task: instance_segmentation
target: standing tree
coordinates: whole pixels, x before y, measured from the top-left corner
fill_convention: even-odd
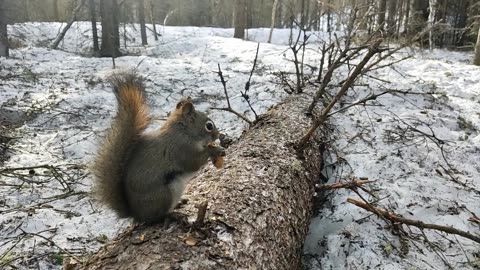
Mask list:
[[[475,65],[480,66],[480,27],[479,27],[477,39],[475,47],[475,51],[473,63]]]
[[[389,0],[388,3],[387,23],[387,32],[390,37],[391,37],[395,34],[396,28],[396,22],[395,15],[396,17],[397,0]]]
[[[413,34],[420,32],[425,26],[426,22],[428,16],[425,16],[429,13],[427,12],[428,8],[428,1],[426,0],[413,0],[413,3],[411,11],[412,13],[409,32]]]
[[[118,11],[117,4],[116,0],[101,0],[100,3],[100,10],[102,19],[101,23],[102,25],[102,40],[100,54],[101,57],[112,57],[114,58],[120,54],[119,49],[120,45],[119,34],[119,29],[118,31],[119,24],[117,15]]]
[[[98,37],[97,24],[96,15],[95,4],[95,0],[89,0],[89,10],[90,18],[92,26],[93,46],[93,50],[96,54],[97,53],[101,50],[99,48]]]
[[[6,1],[4,0],[0,0],[0,57],[8,57],[9,55],[8,37],[7,24],[7,20]]]
[[[245,31],[247,20],[246,7],[247,9],[247,1],[245,0],[235,0],[234,13],[234,38],[238,38],[243,39],[245,36]]]
[[[384,30],[385,18],[386,10],[386,6],[387,0],[379,0],[379,9],[378,13],[377,22],[378,25],[380,30]]]
[[[156,27],[156,25],[154,17],[154,0],[150,0],[150,17],[153,29],[153,30],[155,41],[158,41],[158,35]]]
[[[268,39],[268,43],[271,43],[271,40],[273,31],[275,24],[276,12],[279,0],[274,0],[274,2],[272,8],[271,26]]]
[[[433,42],[433,25],[435,21],[435,17],[438,3],[437,0],[429,0],[429,14],[428,18],[429,36],[429,49],[432,50],[433,50],[434,45]]]
[[[144,0],[139,0],[138,3],[137,8],[140,25],[142,46],[143,45],[148,45],[147,38],[145,22],[145,15]]]
[[[404,29],[404,33],[408,35],[409,29],[409,18],[410,14],[411,0],[406,0],[405,7],[405,12]]]
[[[59,14],[58,5],[58,0],[54,0],[52,3],[53,15],[53,20],[56,21],[61,21]]]

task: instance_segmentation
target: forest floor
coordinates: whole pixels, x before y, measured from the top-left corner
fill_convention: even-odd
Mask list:
[[[105,78],[113,71],[111,59],[88,57],[91,40],[89,23],[75,23],[58,50],[47,49],[61,28],[60,23],[29,23],[10,26],[9,33],[18,47],[12,50],[10,59],[0,58],[0,223],[0,268],[61,268],[63,258],[85,256],[92,253],[130,224],[129,220],[118,220],[112,212],[88,198],[92,182],[88,167],[94,155],[99,137],[104,133],[115,111],[115,99]],[[452,226],[479,235],[480,224],[475,222],[480,213],[480,68],[470,64],[473,54],[438,50],[431,51],[404,49],[389,61],[412,55],[409,59],[376,71],[360,80],[343,102],[347,104],[373,93],[395,88],[396,93],[383,95],[367,106],[357,106],[333,116],[329,121],[331,139],[324,173],[331,183],[361,177],[377,181],[365,187],[371,192],[358,191],[364,198],[377,201],[380,206],[405,217],[435,224]],[[262,113],[287,96],[276,74],[281,71],[293,73],[292,55],[288,48],[289,30],[275,30],[272,44],[266,43],[268,29],[249,30],[249,41],[233,39],[233,29],[186,27],[160,27],[162,35],[157,43],[149,35],[149,46],[140,46],[137,29],[127,25],[126,31],[128,56],[116,58],[117,70],[135,68],[144,77],[153,113],[159,117],[152,128],[158,127],[180,97],[191,96],[199,110],[207,111],[221,131],[237,138],[245,128],[247,124],[229,113],[209,109],[226,106],[222,86],[216,73],[220,64],[227,83],[233,107],[253,119],[253,115],[241,94],[250,74],[257,47],[260,42],[257,66],[251,80],[249,95],[256,113]],[[400,234],[374,215],[346,202],[347,198],[360,199],[352,190],[339,190],[326,194],[326,201],[312,221],[310,232],[305,244],[305,263],[312,269],[474,269],[480,267],[480,245],[462,237],[431,231],[404,227],[407,234]],[[313,33],[305,58],[310,67],[316,67],[320,58],[318,41],[326,37],[325,33]],[[346,69],[335,76],[334,82],[342,81],[346,75]],[[307,75],[315,75],[309,66],[305,70]],[[329,91],[333,93],[339,89],[333,86]]]

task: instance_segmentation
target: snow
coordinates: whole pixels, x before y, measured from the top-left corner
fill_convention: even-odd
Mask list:
[[[88,57],[91,44],[90,23],[74,23],[58,50],[46,49],[61,28],[61,23],[31,23],[9,26],[9,33],[25,45],[11,51],[11,59],[0,58],[0,77],[8,77],[0,83],[0,112],[10,110],[28,117],[7,135],[16,138],[10,146],[10,159],[3,164],[5,168],[45,165],[55,165],[55,170],[47,167],[35,168],[32,176],[28,170],[15,171],[15,175],[0,175],[0,265],[13,259],[19,268],[61,268],[53,261],[52,252],[59,251],[39,235],[46,237],[70,253],[80,256],[93,252],[128,226],[130,220],[118,220],[111,211],[95,203],[84,193],[90,191],[92,178],[87,169],[96,150],[98,139],[108,126],[115,111],[114,95],[105,79],[112,71],[112,59]],[[441,50],[425,51],[416,50],[413,57],[390,68],[375,71],[372,75],[390,83],[368,78],[362,79],[377,93],[387,88],[426,94],[387,94],[378,99],[375,106],[357,106],[331,118],[333,144],[328,159],[330,183],[355,177],[366,177],[377,181],[368,186],[379,199],[379,205],[405,217],[431,223],[448,225],[478,234],[479,226],[467,220],[474,214],[479,215],[479,194],[471,190],[480,190],[480,68],[470,65],[471,54]],[[191,96],[199,109],[207,112],[222,132],[237,138],[247,125],[232,114],[209,108],[226,106],[222,86],[216,73],[220,64],[226,80],[233,107],[254,119],[240,93],[248,79],[257,47],[256,41],[261,42],[257,66],[252,78],[250,97],[256,112],[261,113],[287,96],[272,73],[280,71],[294,71],[288,44],[289,29],[275,30],[272,44],[266,44],[269,29],[249,29],[249,41],[233,39],[233,29],[186,27],[161,27],[162,35],[157,43],[149,35],[149,46],[139,46],[139,34],[129,25],[126,33],[129,56],[116,58],[117,70],[136,68],[144,77],[153,112],[158,118],[153,128],[162,124],[161,120],[182,96]],[[456,269],[473,269],[469,263],[479,259],[480,246],[467,239],[426,231],[429,241],[437,246],[437,250],[423,240],[409,240],[409,252],[402,255],[400,240],[384,222],[369,213],[346,202],[347,198],[360,198],[349,189],[328,193],[328,201],[312,221],[304,252],[317,257],[307,261],[312,269],[449,269],[440,256]],[[448,165],[434,141],[423,138],[419,132],[405,131],[403,141],[394,136],[408,125],[447,142],[444,147]],[[306,62],[318,66],[318,40],[326,37],[325,33],[315,33]],[[345,98],[345,102],[353,102],[367,95],[371,89],[359,86]],[[450,173],[469,188],[454,183],[445,169],[454,168]],[[399,58],[412,51],[404,50],[394,57]],[[36,258],[24,265],[23,257]],[[415,235],[421,238],[420,230],[411,228]],[[341,81],[345,73],[337,75],[335,81]],[[371,195],[358,191],[369,200]]]

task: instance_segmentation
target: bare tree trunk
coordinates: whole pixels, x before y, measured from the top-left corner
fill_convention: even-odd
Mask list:
[[[52,4],[53,12],[53,17],[54,17],[53,21],[61,21],[60,17],[59,16],[58,4],[58,0],[54,0]]]
[[[276,25],[277,28],[282,28],[284,27],[283,22],[283,6],[284,2],[283,1],[279,1],[278,7],[278,11],[275,19],[276,21],[275,25]]]
[[[425,13],[426,15],[426,9],[428,8],[428,4],[427,0],[413,0],[412,13],[413,13],[411,17],[412,21],[411,20],[410,26],[411,26],[409,30],[412,34],[420,32],[425,26],[426,20]]]
[[[89,10],[92,27],[93,45],[93,50],[96,54],[97,53],[100,51],[99,46],[98,37],[97,24],[95,6],[95,0],[89,0]]]
[[[119,48],[120,41],[119,40],[119,33],[118,29],[119,25],[117,15],[118,11],[117,4],[116,0],[100,0],[100,9],[102,17],[102,41],[100,53],[100,57],[116,57],[120,55]]]
[[[146,30],[145,21],[145,15],[144,0],[138,0],[137,3],[138,12],[140,27],[142,45],[148,45]]]
[[[152,0],[150,0],[150,17],[153,29],[155,41],[158,41],[158,35],[156,27],[156,24],[154,18],[154,1]]]
[[[405,0],[400,0],[398,4],[398,17],[396,27],[396,38],[400,37],[400,30],[402,26],[404,14],[404,8]]]
[[[185,195],[188,200],[188,204],[178,211],[190,218],[197,216],[197,209],[193,206],[208,202],[207,216],[204,224],[196,227],[185,220],[171,225],[168,229],[158,225],[148,227],[142,226],[122,235],[91,258],[87,264],[86,269],[301,269],[301,261],[302,247],[312,213],[314,180],[318,177],[321,159],[317,136],[302,154],[298,154],[292,145],[311,124],[311,119],[305,116],[304,110],[312,100],[309,95],[297,95],[289,98],[283,103],[274,108],[227,150],[226,170],[216,170],[210,166],[191,181]]]
[[[473,64],[479,66],[480,66],[480,27],[479,27],[475,49]]]
[[[271,43],[271,40],[275,24],[276,13],[277,7],[279,0],[274,0],[274,2],[272,8],[272,15],[271,26],[269,35],[267,43]]]
[[[433,25],[435,22],[435,15],[437,10],[437,6],[438,4],[437,0],[429,0],[429,8],[430,10],[428,18],[429,36],[429,49],[432,50],[433,50],[434,46],[433,39]]]
[[[235,26],[234,34],[234,38],[238,38],[243,39],[245,36],[245,30],[247,21],[246,11],[247,5],[247,1],[245,0],[235,0],[234,13],[234,28]]]
[[[332,10],[331,5],[331,0],[328,0],[327,5],[327,32],[330,33],[332,32],[331,21],[331,8]]]
[[[387,0],[379,0],[379,9],[378,13],[377,22],[379,28],[382,32],[384,29],[385,20],[386,8],[386,4]]]
[[[7,13],[8,15],[6,1],[4,0],[0,0],[0,57],[8,57],[9,55],[8,33],[7,27],[8,23],[7,18]]]
[[[410,10],[411,4],[411,0],[406,0],[405,20],[404,25],[404,33],[408,35],[410,26],[409,24]]]
[[[85,0],[78,0],[80,1],[76,7],[74,9],[71,17],[67,23],[67,24],[62,30],[60,34],[59,34],[54,42],[51,47],[53,49],[57,49],[57,48],[59,44],[63,39],[67,32],[71,26],[75,21],[77,19],[77,15],[79,11],[80,11],[84,4]]]
[[[388,36],[392,37],[394,35],[396,28],[396,22],[395,18],[396,14],[396,10],[397,0],[388,0],[388,4],[387,29]]]

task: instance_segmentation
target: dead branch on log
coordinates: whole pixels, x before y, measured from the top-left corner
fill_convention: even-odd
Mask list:
[[[226,81],[225,80],[219,63],[218,66],[218,71],[217,73],[220,78],[221,82],[223,86],[224,92],[226,99],[227,103],[227,107],[214,107],[210,109],[216,110],[220,110],[229,112],[234,114],[238,117],[246,122],[251,126],[253,123],[252,121],[245,116],[238,112],[233,109],[230,102],[226,85]]]
[[[461,236],[476,242],[480,244],[480,236],[472,234],[472,233],[460,230],[453,227],[449,226],[425,223],[421,221],[417,220],[407,219],[393,213],[391,213],[383,209],[375,207],[367,203],[363,202],[350,198],[346,201],[353,204],[368,211],[372,212],[379,216],[388,220],[395,223],[399,223],[407,225],[416,227],[420,229],[427,229],[441,231],[449,234],[453,234]]]
[[[260,43],[258,43],[256,51],[256,53],[251,71],[249,77],[249,78],[245,85],[245,90],[244,92],[240,91],[241,95],[245,100],[253,113],[255,117],[255,120],[258,120],[258,116],[256,112],[252,106],[250,101],[250,97],[248,96],[248,92],[250,88],[251,83],[251,79],[256,66],[259,51]]]
[[[379,47],[383,40],[378,38],[372,45],[370,45],[367,53],[359,64],[355,68],[347,80],[342,86],[342,87],[329,104],[326,108],[324,108],[313,124],[306,133],[300,140],[297,145],[298,149],[303,149],[314,133],[317,128],[324,123],[333,107],[345,94],[354,82],[359,74],[361,73],[363,68],[374,55],[380,52]]]

